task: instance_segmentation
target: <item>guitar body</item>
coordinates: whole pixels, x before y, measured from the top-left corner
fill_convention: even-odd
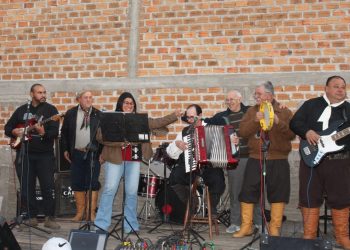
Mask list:
[[[10,142],[10,146],[14,149],[19,149],[21,145],[21,137],[17,137],[15,138],[11,138]],[[34,126],[37,122],[38,121],[34,118],[28,120],[28,124],[27,129]],[[29,141],[33,138],[32,137],[30,133],[26,133],[28,134],[23,138],[27,141],[28,139]],[[19,128],[23,129],[23,132],[25,129],[25,124],[21,123],[14,128]]]
[[[327,129],[319,133],[321,137],[316,145],[312,145],[307,142],[307,140],[300,140],[300,152],[301,156],[304,161],[309,167],[313,167],[317,166],[320,162],[326,155],[326,154],[339,151],[343,149],[344,145],[340,146],[336,144],[336,141],[331,137],[337,133],[337,128],[343,123],[335,123]]]
[[[27,125],[29,126],[25,127],[25,124],[22,123],[17,125],[16,128],[21,128],[27,133],[25,137],[23,138],[27,141],[28,140],[30,141],[32,138],[31,133],[34,129],[35,128],[34,125],[38,123],[41,126],[45,124],[50,121],[59,121],[61,117],[62,117],[66,114],[62,113],[64,114],[60,114],[54,115],[51,117],[43,121],[39,121],[39,123],[36,118],[32,118],[28,120]],[[19,149],[21,145],[21,141],[22,137],[18,137],[16,138],[11,138],[10,143],[11,148],[15,149]]]

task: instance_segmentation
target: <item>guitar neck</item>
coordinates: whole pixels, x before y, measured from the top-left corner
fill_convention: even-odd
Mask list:
[[[34,130],[36,124],[40,124],[38,125],[41,126],[52,120],[52,117],[51,117],[47,119],[39,122],[34,125],[28,127],[27,130],[28,133],[32,131],[33,130]]]
[[[334,141],[336,141],[343,138],[348,135],[350,134],[350,127],[347,128],[342,130],[331,136]]]

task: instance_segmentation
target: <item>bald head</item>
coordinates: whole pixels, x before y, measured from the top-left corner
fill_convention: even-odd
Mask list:
[[[240,92],[235,90],[232,90],[227,93],[227,94],[225,102],[228,107],[232,112],[236,112],[240,111],[241,108],[242,96]]]

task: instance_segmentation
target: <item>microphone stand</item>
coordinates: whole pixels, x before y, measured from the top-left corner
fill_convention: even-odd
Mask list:
[[[79,228],[79,230],[84,230],[86,229],[90,231],[91,227],[92,224],[93,226],[93,222],[91,221],[91,217],[92,189],[92,181],[93,175],[95,168],[95,154],[93,153],[97,152],[99,147],[95,145],[94,144],[93,142],[96,137],[97,131],[100,125],[100,119],[98,119],[96,126],[93,132],[93,136],[91,138],[90,136],[90,141],[86,147],[86,151],[83,157],[83,161],[87,159],[89,152],[90,154],[90,178],[89,183],[88,198],[89,196],[88,205],[88,213],[86,223]],[[94,225],[96,227],[100,229],[98,226]]]
[[[9,226],[11,230],[17,225],[21,225],[22,224],[30,228],[33,228],[39,231],[43,232],[47,234],[51,234],[51,232],[29,224],[23,221],[23,215],[21,214],[22,202],[23,181],[24,165],[25,156],[27,156],[26,159],[27,164],[26,169],[26,176],[25,176],[27,180],[26,183],[27,185],[26,190],[27,192],[26,197],[28,218],[30,219],[31,217],[29,209],[30,204],[29,206],[30,201],[29,196],[29,191],[28,187],[29,185],[28,181],[29,169],[29,160],[28,155],[29,157],[28,148],[28,140],[25,139],[28,135],[29,117],[31,100],[28,100],[24,125],[24,130],[22,134],[20,142],[20,148],[19,152],[16,152],[19,154],[16,160],[16,164],[21,166],[20,184],[19,199],[19,207],[17,215]],[[35,193],[35,189],[34,187],[34,191]]]
[[[203,246],[200,241],[199,238],[203,241],[205,241],[205,239],[197,232],[192,228],[192,215],[193,211],[192,196],[192,178],[193,170],[192,172],[193,162],[193,152],[190,152],[189,157],[190,164],[189,187],[189,193],[188,210],[188,214],[184,215],[189,218],[186,224],[184,230],[183,228],[183,233],[186,233],[187,230],[187,237],[188,241],[190,240],[190,236],[192,235],[197,243],[199,244],[202,249]],[[193,123],[190,127],[189,129],[190,141],[194,142],[194,135],[195,125],[197,122],[197,118],[195,118]]]
[[[261,242],[267,244],[268,238],[268,234],[265,233],[265,223],[266,225],[265,216],[265,199],[266,179],[266,163],[268,154],[268,150],[270,145],[270,141],[268,137],[267,131],[261,131],[260,134],[261,142],[262,140],[261,150],[263,157],[263,162],[261,170],[261,182],[262,180],[261,187],[260,208],[262,212],[262,217],[261,215],[262,222],[261,227],[262,225],[262,231],[260,236],[258,233],[258,236],[252,239],[252,241],[243,246],[240,250],[243,250],[250,246],[260,238]],[[257,232],[253,233],[256,234]]]

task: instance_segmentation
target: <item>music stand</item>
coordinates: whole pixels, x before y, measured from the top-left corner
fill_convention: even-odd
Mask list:
[[[139,114],[135,113],[113,112],[104,112],[101,121],[101,125],[102,137],[104,141],[115,142],[123,142],[125,147],[131,144],[129,143],[144,143],[150,141],[150,132],[148,122],[148,115],[140,113]],[[138,239],[141,240],[138,234],[128,221],[124,214],[125,198],[125,162],[123,159],[123,178],[124,176],[123,187],[122,212],[121,215],[114,216],[113,218],[120,217],[119,221],[118,221],[109,234],[110,235],[118,239],[111,233],[115,232],[121,241],[124,242],[124,220],[127,222],[131,229],[131,232],[135,233]],[[121,239],[116,231],[116,229],[120,221],[122,222],[122,228]],[[123,155],[124,160],[126,155]],[[126,151],[124,149],[124,154]]]

